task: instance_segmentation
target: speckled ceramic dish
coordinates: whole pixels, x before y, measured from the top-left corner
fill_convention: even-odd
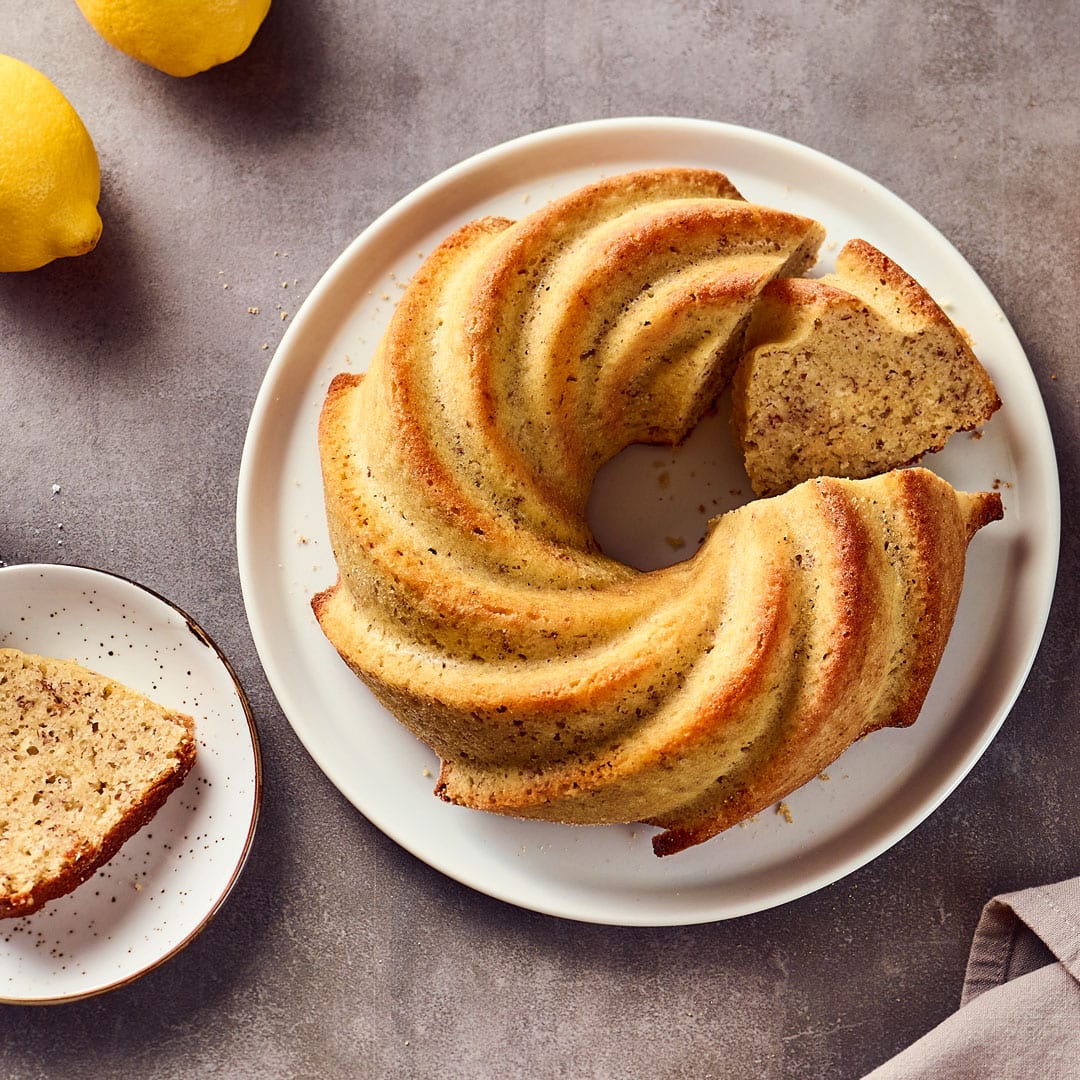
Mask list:
[[[132,981],[177,953],[202,929],[221,906],[241,871],[253,838],[261,796],[261,766],[257,735],[243,690],[223,655],[191,617],[145,587],[102,571],[63,565],[18,565],[0,569],[0,646],[76,661],[195,717],[199,756],[194,769],[157,815],[84,885],[28,917],[0,920],[0,1002],[32,1004],[54,1003],[90,996]]]

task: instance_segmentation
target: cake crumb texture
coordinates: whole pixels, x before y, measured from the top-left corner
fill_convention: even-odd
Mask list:
[[[927,454],[941,450],[951,435],[981,426],[1002,405],[993,383],[973,352],[967,338],[916,280],[866,241],[852,240],[839,252],[835,272],[819,279],[787,278],[774,281],[764,288],[747,334],[746,351],[733,378],[733,426],[754,490],[760,496],[776,495],[805,480],[820,476],[864,478],[917,462]]]
[[[72,891],[115,855],[124,842],[149,821],[190,771],[197,756],[193,718],[159,705],[123,684],[69,661],[47,658],[12,649],[0,649],[0,918],[27,916],[49,901]]]

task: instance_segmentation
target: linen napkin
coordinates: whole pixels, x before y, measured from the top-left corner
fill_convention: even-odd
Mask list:
[[[908,1080],[931,1077],[942,1080],[996,1080],[1000,1078],[1039,1078],[1045,1080],[1078,1080],[1080,1076],[1080,877],[995,897],[984,908],[973,939],[959,1010],[915,1043],[870,1073],[864,1080]]]

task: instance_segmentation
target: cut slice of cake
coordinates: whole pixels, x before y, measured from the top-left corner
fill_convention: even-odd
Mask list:
[[[820,476],[864,478],[919,461],[926,453],[940,450],[952,434],[981,426],[1001,404],[993,383],[964,336],[925,289],[893,261],[864,240],[851,240],[838,255],[835,272],[820,279],[783,278],[771,282],[763,291],[747,334],[746,349],[733,380],[733,428],[754,490],[759,496],[777,495],[804,480]]]
[[[13,649],[0,649],[0,918],[27,916],[49,901],[72,891],[115,855],[123,843],[149,821],[188,774],[197,756],[193,718],[163,707],[130,688],[69,661],[46,658]]]

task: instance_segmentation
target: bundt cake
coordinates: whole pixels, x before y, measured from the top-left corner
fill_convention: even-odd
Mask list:
[[[151,819],[192,768],[197,754],[192,718],[161,707],[130,688],[69,661],[50,659],[12,649],[0,649],[0,918],[27,916],[49,901],[72,891],[115,855],[124,842]]]
[[[864,240],[851,240],[839,251],[835,272],[817,280],[788,278],[768,284],[757,303],[733,385],[732,423],[753,489],[759,495],[774,495],[815,476],[866,477],[911,463],[941,448],[952,434],[982,425],[1001,404],[993,384],[964,337],[924,288],[890,259]]]
[[[586,526],[585,505],[597,468],[633,441],[678,442],[709,407],[740,355],[745,327],[761,292],[772,280],[807,269],[823,236],[819,224],[746,203],[718,173],[659,169],[605,180],[554,202],[519,222],[489,218],[461,227],[430,256],[404,293],[366,374],[334,377],[320,416],[319,437],[328,525],[340,577],[311,603],[328,640],[387,708],[443,759],[435,792],[453,804],[572,824],[646,821],[662,828],[653,848],[661,856],[681,850],[772,804],[814,776],[858,737],[884,725],[909,725],[918,713],[944,649],[960,593],[967,543],[978,528],[1002,514],[996,493],[962,494],[925,469],[908,469],[865,480],[818,479],[719,517],[693,558],[662,570],[642,573],[603,556]]]

